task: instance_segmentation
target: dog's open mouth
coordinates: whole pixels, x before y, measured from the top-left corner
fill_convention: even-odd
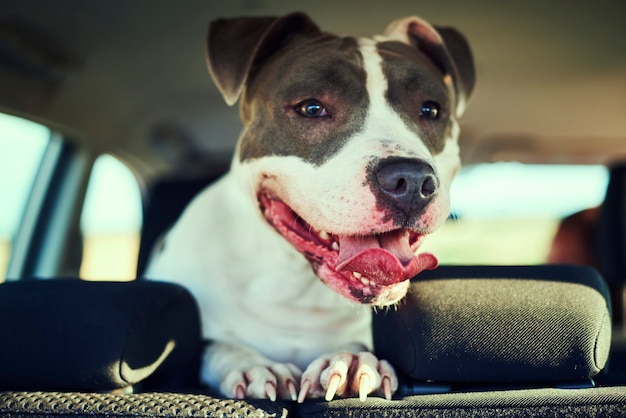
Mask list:
[[[436,268],[438,263],[436,257],[429,253],[415,254],[425,236],[409,229],[397,229],[392,231],[370,235],[346,236],[318,230],[304,220],[285,203],[265,193],[260,193],[258,197],[261,209],[270,224],[307,258],[318,275],[328,285],[346,297],[361,303],[395,302],[395,300],[379,301],[381,295],[391,295],[395,286],[413,277],[422,271]],[[385,296],[382,298],[395,299],[391,296]]]

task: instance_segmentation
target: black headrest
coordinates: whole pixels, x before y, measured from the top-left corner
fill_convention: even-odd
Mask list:
[[[626,162],[609,167],[609,181],[604,202],[600,208],[597,230],[596,257],[600,265],[600,268],[608,282],[618,284],[621,292],[621,286],[626,280]]]
[[[417,380],[453,383],[464,382],[471,383],[524,382],[529,383],[570,382],[588,379],[596,374],[604,367],[607,360],[611,337],[610,305],[607,286],[596,271],[588,267],[554,265],[513,267],[484,266],[440,267],[433,271],[422,273],[412,281],[408,295],[397,307],[375,313],[374,318],[374,342],[377,355],[390,361],[401,372]]]
[[[143,281],[125,283],[115,282],[87,282],[74,279],[13,281],[0,285],[0,331],[2,335],[0,349],[0,390],[60,390],[105,391],[128,387],[142,382],[148,387],[197,386],[201,343],[199,317],[195,301],[185,289],[173,284]]]

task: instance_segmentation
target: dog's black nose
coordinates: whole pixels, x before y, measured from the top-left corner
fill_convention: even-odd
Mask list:
[[[375,179],[384,199],[394,207],[401,210],[405,215],[409,216],[422,209],[437,195],[438,181],[433,169],[431,165],[420,160],[408,159],[391,159],[380,164],[375,172]]]

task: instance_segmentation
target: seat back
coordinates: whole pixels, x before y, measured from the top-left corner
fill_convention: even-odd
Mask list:
[[[600,269],[610,288],[614,314],[614,322],[619,325],[624,325],[623,288],[626,281],[626,163],[612,165],[609,170],[610,175],[604,202],[600,208],[596,232],[595,255]]]

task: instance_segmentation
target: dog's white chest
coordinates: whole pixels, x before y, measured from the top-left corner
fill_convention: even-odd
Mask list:
[[[244,343],[274,360],[292,362],[303,366],[319,355],[333,348],[340,349],[357,341],[371,348],[370,314],[369,307],[350,302],[321,283],[302,256],[263,222],[259,221],[255,208],[240,200],[244,198],[229,174],[210,189],[202,193],[189,207],[168,235],[164,248],[155,258],[149,267],[148,278],[181,282],[195,295],[201,312],[204,338],[211,340]],[[237,212],[237,217],[228,216]]]

